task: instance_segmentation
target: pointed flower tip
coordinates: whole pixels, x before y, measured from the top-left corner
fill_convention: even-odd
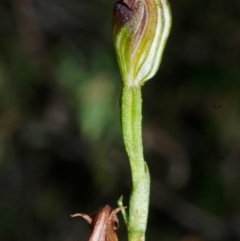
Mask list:
[[[169,5],[167,0],[122,0],[115,3],[113,14],[113,39],[119,65],[124,84],[134,86],[141,85],[149,79],[154,76],[158,69],[160,64],[163,52],[171,27],[171,14]]]

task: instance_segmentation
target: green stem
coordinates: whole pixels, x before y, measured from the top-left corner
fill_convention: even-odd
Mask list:
[[[124,86],[122,93],[122,105],[121,109],[122,113],[122,127],[124,143],[126,148],[127,153],[129,157],[131,169],[132,177],[132,186],[133,184],[130,200],[129,215],[127,229],[128,227],[128,235],[129,241],[145,241],[145,234],[147,223],[149,203],[150,182],[150,178],[147,166],[144,160],[143,154],[142,137],[142,107],[141,86]]]

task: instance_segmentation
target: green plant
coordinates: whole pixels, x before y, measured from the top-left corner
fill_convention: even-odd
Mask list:
[[[142,105],[141,88],[145,82],[155,75],[159,67],[164,49],[171,27],[171,17],[170,8],[167,0],[122,0],[115,4],[113,16],[113,39],[121,74],[123,81],[123,85],[121,101],[121,111],[122,131],[124,142],[130,163],[132,176],[132,190],[130,198],[129,211],[128,216],[125,210],[122,210],[125,221],[128,231],[128,237],[129,241],[144,241],[147,223],[149,203],[150,181],[150,177],[147,165],[144,159],[142,141]],[[122,197],[119,201],[119,205],[122,206]]]

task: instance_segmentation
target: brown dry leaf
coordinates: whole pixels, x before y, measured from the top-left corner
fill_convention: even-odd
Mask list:
[[[112,208],[107,205],[103,207],[102,207],[96,212],[92,214],[88,215],[89,214],[77,213],[70,216],[73,217],[82,216],[88,223],[90,225],[91,231],[92,232],[89,241],[118,241],[117,235],[115,231],[118,228],[119,224],[118,219],[116,214],[122,209],[127,208],[125,207],[120,207],[113,210]]]

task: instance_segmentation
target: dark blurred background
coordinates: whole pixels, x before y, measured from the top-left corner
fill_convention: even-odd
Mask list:
[[[127,205],[131,187],[130,170],[121,135],[119,111],[119,97],[121,90],[121,79],[112,43],[111,28],[112,10],[115,0],[1,0],[0,5],[0,241],[87,241],[90,233],[88,226],[82,218],[71,219],[70,214],[77,212],[90,213],[107,204],[116,207],[117,200],[122,194]],[[145,155],[152,177],[150,210],[147,236],[147,240],[178,241],[236,241],[240,239],[240,0],[234,0],[171,0],[173,23],[171,34],[165,50],[160,70],[156,76],[144,85],[143,92],[143,130]],[[120,214],[119,240],[126,240],[126,230]]]

